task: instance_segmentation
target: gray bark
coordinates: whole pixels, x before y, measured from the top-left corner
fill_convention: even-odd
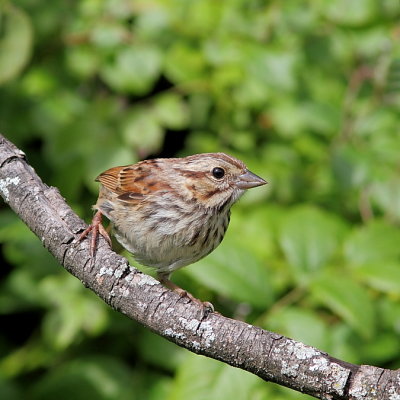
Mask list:
[[[278,334],[238,321],[227,318],[217,313],[204,314],[201,307],[165,288],[157,281],[129,265],[126,259],[113,252],[101,237],[95,260],[92,264],[89,253],[89,240],[75,241],[86,225],[68,206],[56,188],[46,186],[26,162],[24,153],[0,135],[0,195],[38,237],[42,243],[66,269],[113,308],[142,324],[154,332],[195,353],[210,357],[253,373],[264,379],[322,399],[365,399],[400,400],[400,375],[398,371],[386,370],[371,366],[358,366],[334,358],[319,350]]]

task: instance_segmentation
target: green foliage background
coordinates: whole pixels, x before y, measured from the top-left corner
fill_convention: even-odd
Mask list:
[[[45,182],[58,187],[71,206],[89,222],[98,189],[93,177],[111,166],[129,164],[150,156],[180,156],[203,152],[224,151],[243,159],[249,168],[269,181],[268,186],[250,191],[233,210],[231,226],[222,245],[206,259],[173,275],[175,280],[200,298],[211,301],[222,313],[292,337],[348,361],[392,368],[400,368],[400,23],[399,0],[316,1],[208,0],[88,0],[77,1],[1,0],[0,5],[0,131],[22,148]],[[286,399],[307,397],[262,381],[252,375],[183,350],[116,313],[58,266],[38,241],[5,205],[0,209],[0,238],[2,245],[0,296],[0,394],[7,399],[210,399]]]

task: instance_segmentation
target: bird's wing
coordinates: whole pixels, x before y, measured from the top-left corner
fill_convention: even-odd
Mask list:
[[[136,202],[141,200],[146,196],[162,190],[167,190],[171,187],[161,178],[162,174],[160,174],[158,168],[153,166],[155,164],[149,161],[127,166],[114,167],[102,173],[96,178],[104,187],[118,195],[118,198],[123,201],[130,202]]]

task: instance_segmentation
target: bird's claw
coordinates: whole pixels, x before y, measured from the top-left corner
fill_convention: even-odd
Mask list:
[[[181,298],[186,297],[193,302],[199,305],[203,308],[203,318],[207,316],[210,312],[214,312],[214,306],[209,302],[204,302],[198,299],[192,295],[192,294],[181,288],[168,279],[168,277],[163,275],[164,274],[159,274],[158,278],[159,280],[163,285],[177,293]]]
[[[86,238],[91,232],[92,234],[90,241],[90,254],[93,259],[96,249],[96,244],[99,233],[106,240],[110,247],[112,246],[111,238],[102,224],[102,213],[99,211],[97,211],[92,220],[92,222],[81,234],[78,239],[78,243],[79,242]]]

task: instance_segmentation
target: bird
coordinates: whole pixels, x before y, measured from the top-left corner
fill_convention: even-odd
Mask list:
[[[80,236],[81,241],[92,231],[90,254],[94,257],[98,234],[102,235],[111,246],[111,239],[102,224],[102,216],[106,217],[111,223],[113,235],[120,244],[133,255],[136,261],[143,265],[155,268],[158,280],[165,286],[190,299],[199,302],[196,298],[170,280],[171,273],[181,268],[194,263],[211,253],[223,240],[229,223],[231,206],[243,195],[246,190],[266,184],[265,180],[250,171],[242,161],[224,153],[202,153],[180,158],[158,158],[146,160],[130,165],[113,167],[100,174],[96,179],[100,184],[99,197],[93,208],[96,212],[90,225]]]

